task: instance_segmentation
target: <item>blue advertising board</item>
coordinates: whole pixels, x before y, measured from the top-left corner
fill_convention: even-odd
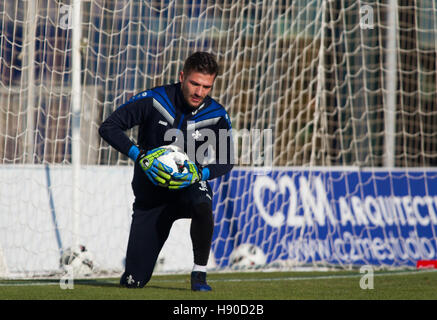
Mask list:
[[[417,260],[437,258],[437,170],[395,170],[389,171],[366,169],[361,170],[353,168],[337,169],[320,168],[311,170],[296,168],[275,169],[264,174],[248,169],[236,168],[229,175],[213,181],[215,226],[212,251],[220,267],[229,267],[229,257],[235,247],[245,243],[253,244],[261,248],[267,257],[267,263],[271,263],[289,260],[297,264],[361,265],[404,266],[415,266]]]

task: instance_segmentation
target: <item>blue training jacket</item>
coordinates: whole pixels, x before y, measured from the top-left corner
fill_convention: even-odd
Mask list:
[[[116,109],[100,126],[99,133],[103,139],[118,151],[128,156],[135,161],[141,149],[147,151],[164,145],[175,144],[182,148],[196,164],[204,167],[207,180],[216,178],[229,172],[233,166],[234,154],[230,120],[226,110],[211,97],[206,97],[201,106],[195,109],[187,105],[182,95],[180,83],[177,83],[158,87],[142,92],[134,96],[128,101]],[[162,193],[163,188],[154,186],[148,179],[136,162],[132,184],[133,190],[137,200],[146,201],[145,195],[155,191],[158,187]],[[137,125],[139,126],[137,142],[133,141],[126,135],[125,131]]]

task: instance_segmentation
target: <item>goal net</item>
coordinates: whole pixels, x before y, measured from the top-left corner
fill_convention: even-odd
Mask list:
[[[80,22],[74,25],[74,3],[67,0],[0,0],[0,276],[30,276],[61,272],[60,257],[68,248],[81,243],[87,247],[100,271],[122,271],[132,211],[133,196],[130,184],[133,173],[133,162],[100,139],[97,128],[109,114],[135,94],[149,88],[178,81],[178,73],[189,53],[199,50],[215,53],[221,69],[211,95],[226,108],[231,118],[236,149],[237,165],[231,173],[213,181],[215,227],[209,268],[218,270],[252,268],[336,267],[345,268],[367,264],[380,267],[415,267],[418,260],[437,260],[437,10],[435,1],[333,1],[329,0],[215,1],[207,0],[167,1],[81,0]],[[157,265],[157,271],[189,270],[193,266],[188,219],[175,224]],[[75,126],[73,114],[75,51],[80,53],[80,127]],[[79,135],[79,162],[74,162],[74,133]],[[73,46],[74,31],[81,33],[79,46]],[[135,141],[138,129],[134,128],[126,133]]]

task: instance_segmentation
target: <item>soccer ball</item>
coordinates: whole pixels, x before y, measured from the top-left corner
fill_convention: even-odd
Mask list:
[[[177,172],[182,173],[187,173],[188,171],[186,167],[184,167],[184,161],[189,160],[188,156],[178,147],[174,145],[167,145],[161,147],[164,148],[168,150],[168,152],[166,152],[158,158],[159,161],[173,169],[173,173]]]
[[[63,252],[60,260],[60,264],[62,268],[68,272],[73,272],[74,276],[79,276],[88,275],[92,273],[94,269],[93,256],[87,249],[84,245],[80,245],[70,248],[68,248]]]
[[[234,249],[230,256],[230,264],[231,268],[240,269],[247,269],[258,268],[266,264],[267,260],[266,256],[261,248],[257,246],[252,244],[247,243],[241,245]]]

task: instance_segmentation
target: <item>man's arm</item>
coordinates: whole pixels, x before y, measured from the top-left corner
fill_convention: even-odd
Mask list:
[[[156,148],[152,150],[140,150],[135,144],[125,133],[126,130],[142,123],[146,120],[149,109],[146,103],[153,103],[147,98],[140,98],[144,95],[139,94],[113,112],[102,124],[99,129],[99,133],[103,139],[118,151],[128,156],[141,167],[148,179],[155,185],[166,187],[171,177],[172,169],[162,163],[157,159],[168,150],[162,148]]]
[[[233,168],[235,160],[234,159],[234,146],[230,121],[228,119],[222,118],[215,129],[216,139],[217,146],[214,146],[216,156],[215,163],[212,163],[206,166],[197,165],[191,161],[185,161],[184,167],[188,169],[186,173],[174,173],[169,183],[169,189],[181,189],[199,181],[212,180],[229,172]]]
[[[211,180],[223,175],[229,172],[233,167],[235,163],[234,147],[234,143],[232,135],[232,130],[231,125],[229,120],[222,118],[217,126],[216,133],[216,146],[215,148],[216,158],[215,162],[208,165],[203,168],[203,176],[202,180]]]
[[[126,135],[125,131],[141,123],[146,119],[148,112],[147,103],[149,98],[137,99],[133,97],[125,104],[117,108],[101,125],[99,129],[99,133],[102,138],[118,151],[130,157],[134,161],[136,160],[140,152],[140,151],[133,141]]]

